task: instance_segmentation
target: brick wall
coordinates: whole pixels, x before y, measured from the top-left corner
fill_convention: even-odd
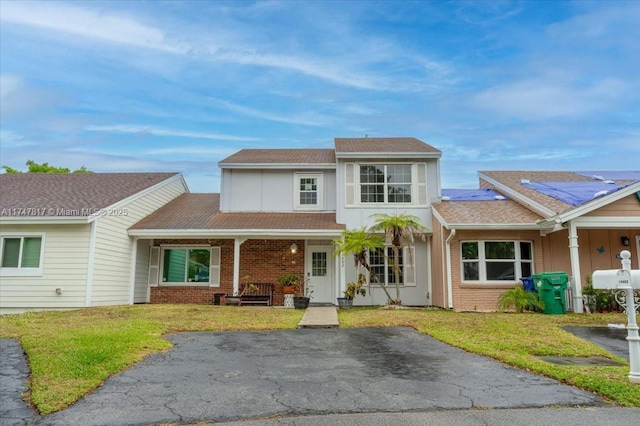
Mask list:
[[[518,240],[527,240],[533,242],[534,267],[535,271],[544,271],[544,263],[542,249],[542,240],[539,232],[535,231],[459,231],[451,242],[452,282],[453,303],[455,311],[496,311],[498,298],[505,291],[514,287],[519,281],[508,282],[504,284],[488,284],[478,283],[462,284],[460,249],[460,241],[489,240],[505,241]]]
[[[259,240],[246,240],[240,247],[240,283],[247,277],[249,282],[271,283],[275,285],[276,293],[274,297],[274,305],[283,305],[284,299],[281,288],[277,285],[275,278],[282,273],[304,274],[304,240]],[[178,239],[174,240],[155,240],[153,245],[208,245],[221,247],[220,287],[198,286],[165,286],[161,284],[157,287],[151,287],[150,298],[151,303],[179,303],[212,304],[216,293],[233,294],[233,266],[234,240],[212,239]],[[292,254],[290,247],[294,243],[298,246],[297,253]]]
[[[282,289],[277,285],[276,278],[279,274],[287,273],[304,274],[304,240],[283,240],[255,239],[246,241],[241,245],[240,274],[241,279],[248,275],[250,282],[274,283],[276,292],[274,298],[274,305],[284,305],[284,299]],[[297,246],[297,253],[293,254],[290,247],[294,242]]]

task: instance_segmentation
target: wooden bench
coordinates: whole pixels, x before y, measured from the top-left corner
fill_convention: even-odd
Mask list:
[[[240,305],[260,305],[271,306],[273,302],[273,297],[275,289],[273,283],[253,283],[251,287],[245,289],[246,284],[241,284],[240,289],[241,298],[240,299]]]

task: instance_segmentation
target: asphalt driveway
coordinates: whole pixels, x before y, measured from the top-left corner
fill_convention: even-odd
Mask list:
[[[216,422],[292,414],[314,414],[423,411],[438,409],[491,408],[514,408],[551,406],[602,405],[603,401],[590,393],[451,347],[409,328],[318,329],[254,332],[205,332],[179,333],[166,336],[176,345],[170,351],[150,356],[135,366],[107,380],[104,385],[69,408],[41,419],[32,418],[31,422],[46,424],[119,425],[207,421]]]

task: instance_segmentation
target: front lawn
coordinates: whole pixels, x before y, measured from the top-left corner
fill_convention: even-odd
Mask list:
[[[32,374],[28,399],[43,415],[60,410],[94,389],[110,376],[134,364],[149,354],[169,349],[171,344],[161,336],[170,331],[213,331],[295,329],[304,311],[266,308],[187,305],[138,305],[132,306],[96,308],[65,312],[47,312],[0,316],[0,337],[19,338],[28,356]],[[598,355],[623,361],[597,346],[564,332],[560,327],[570,325],[605,325],[610,322],[625,323],[624,315],[569,315],[457,313],[437,310],[383,310],[375,308],[356,308],[339,312],[341,327],[379,327],[408,326],[451,345],[572,384],[601,395],[623,405],[640,407],[640,386],[628,384],[629,367],[591,367],[557,366],[538,360],[534,355],[589,356]]]

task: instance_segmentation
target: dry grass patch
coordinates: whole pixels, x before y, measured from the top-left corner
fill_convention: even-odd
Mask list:
[[[135,305],[130,306],[95,308],[74,311],[29,313],[18,315],[7,315],[0,317],[0,337],[19,339],[28,357],[31,373],[29,401],[41,414],[47,414],[64,408],[102,384],[108,377],[136,363],[149,354],[169,349],[172,343],[162,338],[165,333],[175,331],[227,331],[281,329],[291,329],[296,327],[304,311],[267,308],[188,305]]]

